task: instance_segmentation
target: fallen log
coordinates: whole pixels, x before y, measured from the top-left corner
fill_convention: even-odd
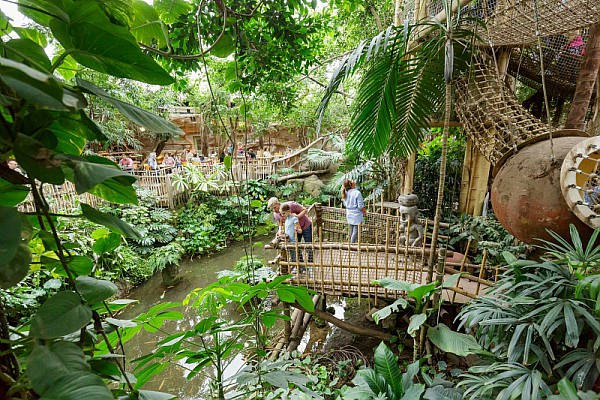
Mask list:
[[[364,327],[358,326],[348,322],[341,320],[330,314],[326,312],[319,310],[315,307],[314,311],[310,312],[309,313],[326,321],[331,323],[339,328],[355,334],[374,337],[385,341],[389,341],[392,339],[392,335],[386,332],[375,329]],[[294,303],[292,307],[300,309],[309,312],[298,304]]]
[[[327,168],[322,170],[308,171],[291,174],[279,177],[275,180],[277,184],[278,183],[285,182],[290,179],[303,178],[312,175],[321,175],[326,173],[328,172]]]

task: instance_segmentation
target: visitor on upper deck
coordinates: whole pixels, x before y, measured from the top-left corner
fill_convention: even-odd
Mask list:
[[[281,213],[281,209],[284,205],[288,205],[290,208],[290,212],[298,218],[302,230],[297,235],[297,241],[300,242],[303,238],[306,243],[312,242],[312,222],[306,214],[308,210],[303,206],[296,202],[291,201],[281,204],[277,197],[273,197],[268,200],[267,207],[273,211],[273,216],[279,225],[279,233],[284,232],[284,227],[285,219]],[[312,250],[307,249],[308,262],[313,262],[313,255]],[[300,261],[304,261],[301,253],[299,256]]]
[[[170,154],[172,153],[167,153],[165,157],[162,162],[162,166],[167,167],[174,167],[176,166],[176,162],[174,157]]]
[[[123,156],[119,162],[119,166],[124,170],[130,170],[134,169],[134,164],[133,160],[129,157],[127,156]]]
[[[156,157],[156,153],[154,152],[150,152],[147,158],[146,162],[150,169],[154,170],[158,169],[158,163]]]
[[[346,209],[347,222],[348,222],[350,230],[350,243],[356,243],[358,239],[359,226],[363,221],[364,215],[366,212],[362,195],[360,191],[356,189],[356,183],[351,179],[346,179],[341,190],[341,194],[342,200]]]

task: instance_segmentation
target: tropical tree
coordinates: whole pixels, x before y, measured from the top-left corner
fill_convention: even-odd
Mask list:
[[[391,26],[370,41],[361,43],[354,52],[347,56],[333,75],[318,110],[320,119],[331,97],[343,81],[361,67],[365,67],[354,104],[348,143],[350,149],[372,159],[388,151],[396,157],[406,157],[417,149],[422,141],[430,119],[443,108],[444,122],[439,186],[432,238],[432,246],[436,245],[438,235],[445,180],[447,145],[450,118],[452,110],[452,83],[454,78],[466,70],[470,60],[473,42],[476,37],[473,31],[473,19],[463,15],[460,10],[452,12],[453,0],[443,1],[447,17],[445,21],[428,20],[412,25],[406,23],[403,29]],[[434,253],[432,251],[429,262],[431,277]],[[416,38],[428,38],[418,46]]]

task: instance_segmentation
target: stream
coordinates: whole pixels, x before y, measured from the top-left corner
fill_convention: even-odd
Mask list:
[[[161,302],[181,302],[194,288],[202,288],[217,280],[217,273],[222,270],[231,269],[238,260],[245,255],[243,244],[238,241],[220,252],[210,256],[205,256],[181,263],[180,270],[181,281],[173,287],[165,288],[162,284],[162,278],[159,272],[146,282],[133,290],[127,297],[139,301],[122,313],[120,318],[132,318]],[[144,385],[144,389],[167,392],[176,395],[182,400],[202,400],[210,398],[210,379],[206,376],[198,375],[191,380],[186,380],[187,369],[194,365],[187,365],[182,361],[168,365],[159,375],[154,377]],[[298,348],[300,352],[314,353],[334,349],[339,346],[355,344],[357,338],[328,324],[323,328],[318,329],[312,320]],[[143,330],[125,344],[125,350],[129,361],[151,352],[157,343],[168,335],[158,332],[148,332]],[[181,307],[184,318],[178,321],[166,321],[162,327],[166,332],[173,333],[181,330],[193,328],[201,319],[193,307]],[[351,312],[345,311],[347,300],[331,298],[327,303],[335,309],[335,316],[342,319],[346,316],[350,320],[360,317],[362,307],[351,307]],[[225,379],[235,375],[244,365],[243,355],[238,355],[225,371]],[[254,248],[254,256],[268,261],[276,256],[276,250],[268,250],[262,248]],[[236,311],[228,308],[226,318],[237,319]],[[271,237],[254,238],[266,243]],[[365,349],[372,348],[370,342]],[[133,363],[129,368],[134,368]]]
[[[243,243],[237,241],[216,254],[182,262],[179,275],[181,279],[177,285],[167,288],[162,285],[162,278],[160,273],[156,274],[146,282],[133,290],[127,297],[139,301],[128,308],[121,318],[132,318],[161,302],[181,302],[193,289],[205,287],[217,280],[217,273],[222,270],[231,269],[238,260],[245,255]],[[177,395],[180,400],[202,400],[210,398],[209,379],[200,375],[191,380],[186,379],[187,371],[182,360],[178,364],[172,364],[168,366],[158,375],[144,385],[144,389],[162,391]],[[128,360],[132,360],[152,351],[158,342],[168,335],[158,332],[148,332],[143,330],[124,345]],[[179,310],[183,313],[184,318],[178,321],[166,321],[163,326],[164,330],[171,333],[186,329],[193,328],[201,319],[195,309],[191,307],[183,307]],[[275,257],[275,251],[262,248],[254,248],[253,253],[255,257],[269,260]],[[243,365],[243,360],[241,355],[231,363],[226,373],[226,378],[236,373]],[[259,238],[254,239],[268,241],[270,237]],[[236,317],[230,310],[232,320]]]

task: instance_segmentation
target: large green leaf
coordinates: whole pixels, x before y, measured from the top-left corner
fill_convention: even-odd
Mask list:
[[[13,29],[7,16],[0,10],[0,37],[1,37],[10,33]]]
[[[26,135],[19,133],[16,138],[14,145],[13,152],[17,161],[25,170],[29,177],[38,179],[43,182],[59,185],[64,182],[64,174],[61,168],[61,161],[55,158],[54,152],[46,147],[40,142]]]
[[[20,38],[30,40],[43,48],[47,47],[48,43],[47,38],[44,33],[39,30],[31,28],[25,28],[15,27],[14,30],[16,31]]]
[[[173,79],[149,56],[142,53],[135,39],[126,27],[113,24],[96,2],[92,1],[66,3],[65,11],[69,16],[68,23],[54,19],[49,23],[54,35],[78,63],[100,72],[119,77],[128,78],[148,83],[163,85],[173,83]]]
[[[146,390],[139,390],[138,393],[138,399],[141,400],[170,400],[176,398],[177,396],[170,394],[161,392]]]
[[[53,0],[18,0],[19,6],[19,12],[27,16],[39,24],[45,26],[49,26],[50,21],[54,18],[66,23],[69,19],[68,14]]]
[[[29,187],[22,185],[16,185],[9,182],[1,178],[0,179],[0,207],[12,207],[17,205],[23,201],[27,196],[29,192]]]
[[[111,183],[119,185],[123,185],[125,190],[129,187],[136,181],[136,177],[128,173],[123,171],[115,164],[110,160],[97,156],[83,156],[79,157],[68,157],[69,163],[74,172],[73,178],[76,190],[78,194],[89,192],[98,185],[104,185]],[[119,199],[105,198],[109,201],[119,202]]]
[[[6,42],[7,43],[0,44],[6,51],[6,57],[25,64],[33,68],[49,73],[51,65],[50,61],[43,48],[37,43],[29,39],[23,38],[21,39],[13,39]]]
[[[418,314],[415,314],[410,317],[410,320],[409,325],[407,329],[407,332],[409,335],[414,337],[427,318],[426,314],[422,313]]]
[[[128,224],[117,217],[113,215],[101,212],[82,202],[81,206],[82,212],[85,217],[92,222],[108,227],[112,231],[133,239],[141,239],[141,235],[133,228]]]
[[[224,34],[213,47],[210,52],[214,56],[222,58],[226,58],[234,52],[235,48],[235,44],[233,38],[228,34]]]
[[[96,95],[114,106],[129,119],[133,122],[146,128],[148,131],[158,133],[176,134],[178,135],[184,133],[176,125],[150,112],[133,105],[121,101],[110,96],[107,92],[93,84],[84,80],[77,78],[77,85],[89,93]]]
[[[114,398],[102,379],[94,374],[82,372],[75,372],[63,376],[56,381],[53,386],[46,391],[41,399],[42,400],[114,400]]]
[[[155,40],[159,48],[166,45],[165,32],[163,25],[156,10],[153,7],[142,0],[133,0],[133,21],[131,26],[131,30],[137,41],[151,46]]]
[[[161,19],[167,24],[172,24],[177,21],[179,17],[190,12],[192,8],[191,4],[184,0],[154,0],[154,7],[160,16]]]
[[[106,280],[102,280],[87,276],[80,276],[76,279],[75,286],[78,291],[89,304],[93,304],[107,299],[117,292],[117,286],[113,283]]]
[[[35,345],[27,361],[27,375],[34,389],[38,394],[43,395],[60,377],[76,371],[81,371],[85,372],[91,370],[85,359],[85,355],[79,346],[70,342],[60,341],[46,345]]]
[[[372,314],[373,319],[377,324],[381,320],[386,318],[390,316],[393,312],[397,312],[400,308],[405,309],[408,305],[408,301],[405,299],[400,297],[391,304],[377,311]]]
[[[0,264],[0,287],[5,289],[15,285],[23,279],[27,274],[32,260],[31,251],[27,245],[21,242],[18,246],[14,257],[6,264]]]
[[[0,57],[0,80],[20,97],[30,103],[42,109],[61,111],[66,111],[68,108],[62,103],[63,95],[63,89],[53,76],[28,66],[22,63],[6,58]]]
[[[6,264],[14,258],[17,251],[17,248],[21,240],[21,227],[22,221],[16,208],[12,207],[0,207],[0,231],[3,232],[0,236],[0,265]]]
[[[92,316],[92,312],[90,308],[83,304],[80,297],[75,292],[69,291],[62,291],[47,299],[35,314],[30,327],[30,335],[37,338],[48,339],[63,336],[76,331],[88,324]]]
[[[434,327],[430,327],[427,331],[427,335],[430,341],[437,347],[443,351],[464,357],[471,354],[475,354],[482,351],[482,349],[473,336],[453,331],[443,323],[441,323]]]
[[[93,245],[92,244],[92,249],[96,254],[101,255],[112,251],[120,245],[121,241],[121,236],[118,234],[112,232],[104,236],[97,238]]]
[[[376,372],[384,377],[386,383],[392,387],[394,393],[398,394],[402,393],[402,374],[395,356],[385,344],[384,342],[381,342],[374,352],[374,366]]]
[[[80,255],[72,255],[67,261],[68,267],[71,272],[77,276],[84,275],[89,275],[93,268],[93,263],[92,259],[86,256]],[[48,269],[61,276],[68,276],[65,270],[64,270],[60,261],[55,259],[50,259],[42,257],[42,262],[46,267]]]

